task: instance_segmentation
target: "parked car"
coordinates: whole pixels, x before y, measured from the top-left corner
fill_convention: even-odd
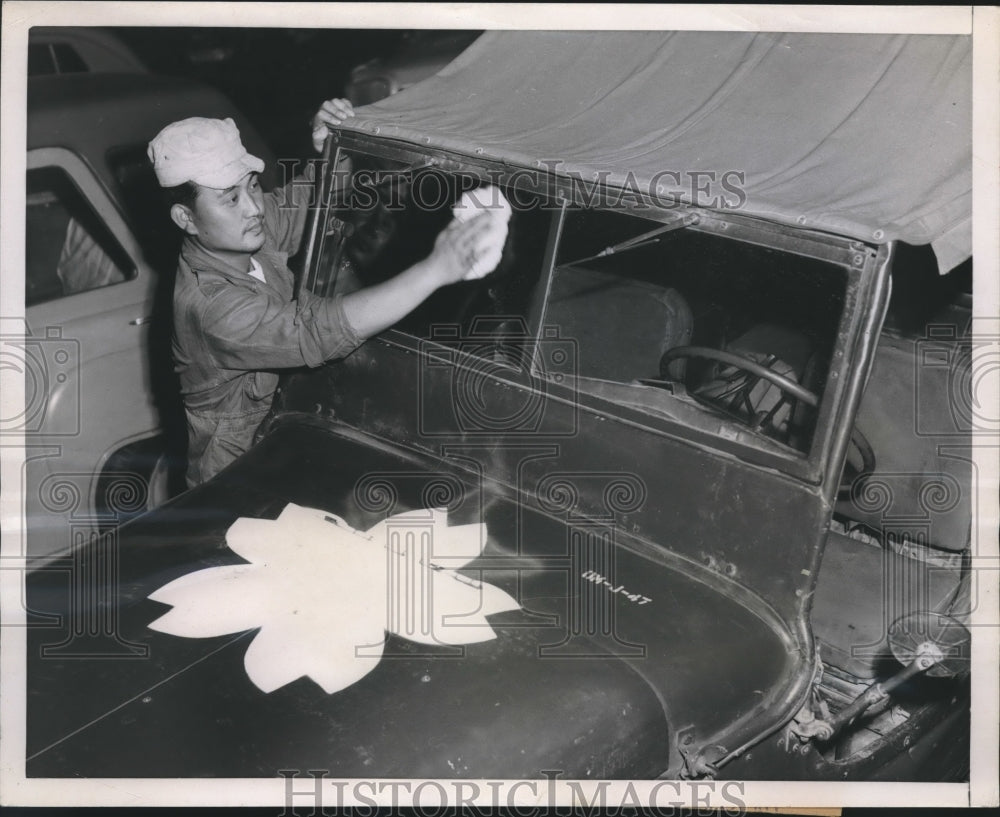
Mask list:
[[[367,105],[394,94],[437,73],[467,48],[481,35],[482,31],[454,30],[415,30],[405,32],[397,49],[390,55],[371,59],[352,69],[345,87],[344,95],[356,106]]]
[[[64,622],[29,632],[28,775],[40,777],[276,777],[280,770],[324,769],[337,778],[644,778],[662,777],[827,780],[967,780],[969,753],[968,607],[971,508],[970,291],[970,38],[631,32],[624,33],[487,33],[449,70],[361,111],[328,142],[329,158],[351,157],[354,196],[342,200],[322,177],[308,243],[306,286],[330,295],[385,278],[424,255],[464,191],[503,192],[513,211],[499,267],[485,278],[444,288],[400,324],[341,361],[287,377],[253,448],[214,479],[121,528],[118,542],[83,546],[76,556],[92,573],[113,562],[117,573],[70,615],[70,576],[39,572],[27,580],[30,609]],[[97,651],[102,661],[62,658]]]
[[[220,93],[192,82],[136,73],[86,73],[32,77],[28,81],[25,278],[25,322],[4,322],[4,354],[26,374],[25,414],[4,420],[4,433],[27,433],[28,453],[25,472],[27,554],[40,558],[67,551],[80,538],[155,505],[169,494],[173,472],[182,469],[186,431],[170,354],[170,302],[179,241],[146,156],[146,143],[167,123],[191,115],[234,116],[257,155],[270,155],[256,133]]]
[[[130,48],[111,32],[97,27],[55,27],[37,26],[30,31],[28,65],[28,76],[89,72],[112,73],[118,72],[145,73],[148,69]]]

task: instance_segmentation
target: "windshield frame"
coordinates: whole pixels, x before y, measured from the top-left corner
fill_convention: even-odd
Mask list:
[[[834,497],[855,414],[872,362],[874,348],[888,298],[892,245],[874,246],[836,235],[776,223],[730,211],[715,211],[681,204],[664,208],[661,203],[599,185],[590,186],[550,171],[542,161],[529,168],[468,155],[343,129],[329,136],[325,154],[327,160],[341,152],[358,152],[415,167],[457,173],[547,198],[553,213],[540,279],[548,293],[556,267],[556,258],[568,212],[574,206],[631,213],[649,221],[649,228],[676,223],[680,213],[687,229],[833,264],[844,269],[846,279],[843,311],[837,329],[825,387],[821,397],[809,450],[805,454],[764,436],[734,420],[724,421],[721,434],[687,418],[671,418],[662,412],[624,405],[556,383],[544,383],[545,398],[574,403],[582,410],[656,433],[683,439],[692,444],[765,467],[820,487],[827,499]],[[306,280],[317,273],[314,267],[322,252],[323,231],[316,226],[329,214],[330,201],[314,209],[310,231],[318,236],[305,261]],[[542,339],[547,298],[535,295],[527,326],[536,362],[538,345]],[[428,342],[392,328],[382,336],[394,344],[426,350]],[[474,366],[475,360],[464,352],[447,351],[455,366]],[[317,186],[327,191],[326,174],[318,174]],[[533,376],[542,376],[538,365],[533,365]],[[592,203],[614,201],[615,207]]]

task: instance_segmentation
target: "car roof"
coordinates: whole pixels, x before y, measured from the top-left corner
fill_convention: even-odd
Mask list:
[[[213,88],[193,81],[150,74],[130,73],[81,74],[34,76],[28,80],[27,128],[27,148],[60,147],[73,151],[91,166],[109,190],[114,190],[115,182],[107,160],[109,153],[119,148],[144,146],[164,127],[174,121],[193,116],[220,118],[232,117],[239,127],[246,149],[270,163],[271,152],[256,131],[225,96]]]
[[[932,243],[943,268],[954,266],[971,253],[971,38],[966,36],[664,31],[575,32],[495,31],[486,33],[436,76],[361,110],[344,128],[530,169],[555,167],[554,174],[626,190],[631,187],[711,209],[731,209],[784,225],[828,232],[878,245],[897,238],[912,244]],[[715,175],[706,199],[715,199],[724,175],[746,195],[734,205],[704,203],[691,187],[694,173]]]

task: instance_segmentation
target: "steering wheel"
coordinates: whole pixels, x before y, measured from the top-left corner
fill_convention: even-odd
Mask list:
[[[787,377],[752,359],[739,354],[710,347],[694,346],[683,346],[668,350],[661,359],[660,368],[662,377],[667,378],[669,364],[675,360],[694,357],[718,361],[766,380],[787,394],[812,407],[818,406],[818,395]],[[850,495],[852,485],[859,479],[875,471],[876,463],[873,447],[863,433],[855,426],[850,441],[851,449],[846,460],[838,492],[842,498]],[[860,461],[857,465],[852,460],[851,454],[856,452]]]
[[[712,360],[726,364],[765,380],[776,386],[783,392],[813,407],[818,406],[819,400],[816,394],[793,380],[744,355],[709,347],[697,346],[682,346],[670,349],[662,356],[660,365],[661,373],[665,376],[670,362],[677,359],[694,357]]]
[[[856,426],[853,430],[838,489],[838,499],[850,499],[855,483],[861,488],[860,481],[875,471],[876,467],[876,460],[873,447],[863,433]],[[851,456],[856,452],[861,463],[856,464]]]

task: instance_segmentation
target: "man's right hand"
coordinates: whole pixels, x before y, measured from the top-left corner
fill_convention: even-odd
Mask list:
[[[484,256],[498,239],[496,222],[490,213],[484,212],[465,222],[455,219],[439,234],[435,242],[434,248],[427,261],[437,279],[437,285],[442,286],[469,279],[470,272],[478,259]],[[480,272],[476,277],[483,277],[493,269],[487,269]]]
[[[313,144],[317,153],[322,153],[326,137],[331,133],[331,128],[337,127],[350,117],[354,116],[353,107],[348,99],[335,98],[324,102],[313,118],[311,123]]]
[[[492,271],[499,262],[507,229],[507,222],[488,212],[483,212],[470,219],[463,221],[456,218],[440,232],[428,257],[388,280],[345,295],[342,302],[345,318],[359,338],[368,338],[396,323],[440,287],[461,281],[484,276]],[[475,269],[477,260],[484,260]]]

